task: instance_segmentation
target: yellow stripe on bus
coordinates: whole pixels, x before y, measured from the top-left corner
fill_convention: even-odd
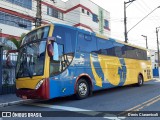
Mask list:
[[[92,72],[95,79],[96,83],[97,86],[102,87],[102,78],[100,78],[96,72],[95,68],[93,64],[92,57],[91,53],[90,55],[90,60]]]
[[[121,69],[121,64],[118,57],[106,56],[102,55],[98,55],[98,60],[99,58],[101,68],[105,77],[109,82],[111,84],[115,86],[117,86],[120,82],[120,75],[118,74],[118,70],[119,66]]]

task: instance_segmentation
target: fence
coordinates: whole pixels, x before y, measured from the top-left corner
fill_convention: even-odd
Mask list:
[[[7,50],[3,50],[4,48],[5,47],[1,47],[1,53],[0,58],[1,56],[0,60],[1,58],[0,65],[1,63],[0,68],[2,70],[0,70],[2,74],[0,76],[1,76],[0,79],[0,94],[4,94],[15,93],[16,89],[15,82],[15,69],[17,57],[17,54],[13,53],[10,54],[8,58],[6,56]]]

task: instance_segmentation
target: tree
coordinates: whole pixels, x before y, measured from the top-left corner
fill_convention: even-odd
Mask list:
[[[22,33],[21,37],[18,39],[17,39],[13,37],[9,37],[8,40],[9,40],[15,45],[17,49],[13,50],[8,50],[7,54],[5,55],[8,56],[10,52],[11,53],[14,53],[19,51],[21,43],[23,39],[26,34],[24,33]]]
[[[21,44],[22,41],[25,35],[25,33],[23,33],[19,39],[17,39],[13,37],[9,37],[8,40],[10,40],[16,47],[16,49],[10,50],[7,51],[6,56],[7,60],[6,61],[7,66],[12,66],[9,54],[11,53],[15,53],[19,52],[19,51]]]

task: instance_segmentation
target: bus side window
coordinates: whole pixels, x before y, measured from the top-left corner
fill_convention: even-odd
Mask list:
[[[50,75],[53,75],[58,73],[62,71],[63,69],[61,65],[62,58],[64,50],[64,46],[60,44],[58,44],[55,42],[53,42],[53,47],[54,45],[53,49],[54,53],[53,58],[50,59]]]
[[[139,49],[137,47],[137,53],[138,55],[137,59],[142,60],[147,60],[147,52],[145,50]]]
[[[76,35],[75,31],[70,31],[72,30],[68,31],[70,30],[67,31],[66,29],[65,34],[64,47],[64,52],[65,54],[69,53],[73,53],[75,50],[75,42],[76,36],[75,33]]]
[[[91,35],[83,34],[84,33],[79,33],[78,36],[78,42],[77,47],[77,51],[81,52],[85,52],[89,53],[97,50],[96,39],[92,39]]]
[[[53,60],[54,60],[58,61],[59,59],[58,49],[58,45],[55,41],[54,43],[53,47],[54,45],[53,50],[54,51]]]
[[[122,58],[126,58],[127,57],[127,53],[126,46],[125,44],[122,48]]]
[[[136,48],[126,45],[126,57],[129,58],[133,59],[137,59],[139,54],[138,53]]]
[[[100,39],[102,38],[97,38],[98,50],[98,54],[108,55],[111,56],[115,56],[115,49],[113,45],[112,41],[108,40]]]
[[[122,48],[124,45],[123,44],[115,42],[114,44],[116,56],[118,57],[122,57],[122,51],[123,53]]]
[[[58,61],[62,60],[60,59],[61,57],[64,53],[64,45],[60,44],[58,44],[55,42],[53,42],[53,52],[54,54],[52,59],[50,60]]]
[[[140,51],[142,61],[143,60],[148,60],[147,57],[147,51],[139,49]]]

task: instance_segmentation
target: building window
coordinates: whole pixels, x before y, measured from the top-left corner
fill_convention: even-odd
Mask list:
[[[82,13],[85,13],[85,11],[86,10],[82,9]]]
[[[13,15],[2,12],[0,12],[0,23],[5,24],[12,26],[21,28],[29,30],[31,30],[32,24],[32,22],[28,20],[15,16],[13,16]],[[25,25],[27,27],[24,27]],[[23,24],[24,26],[22,26]]]
[[[96,14],[92,14],[92,20],[97,23],[99,20],[98,21],[98,16]]]
[[[109,24],[108,20],[104,20],[104,27],[105,29],[109,29]]]
[[[87,13],[88,17],[90,14],[88,10]]]
[[[5,0],[7,1],[20,6],[25,8],[32,9],[32,0]]]
[[[57,18],[63,20],[63,13],[55,9],[48,7],[47,8],[47,15]]]

